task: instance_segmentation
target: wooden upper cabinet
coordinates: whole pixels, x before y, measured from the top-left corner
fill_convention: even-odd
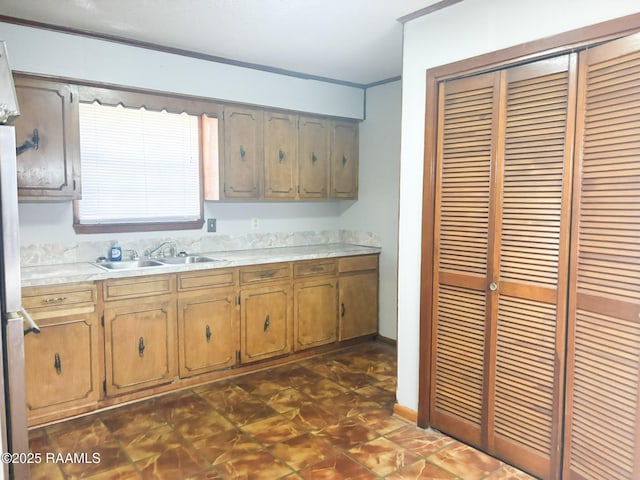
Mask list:
[[[345,199],[357,199],[358,191],[358,158],[359,146],[358,123],[354,121],[333,121],[331,130],[330,193],[330,198]]]
[[[76,87],[69,84],[16,76],[15,85],[21,114],[14,122],[18,149],[28,141],[35,145],[34,137],[37,137],[37,148],[26,148],[17,156],[18,200],[44,201],[77,199],[80,195],[80,162],[78,106]]]
[[[330,133],[329,120],[315,117],[300,117],[299,124],[299,197],[303,199],[322,199],[328,197],[329,171]]]
[[[263,158],[263,114],[262,110],[228,107],[224,109],[224,148],[222,170],[223,191],[221,195],[222,199],[257,199],[261,197],[262,170]]]
[[[223,135],[224,141],[220,148],[220,180],[218,180],[216,168],[205,168],[207,178],[205,184],[221,185],[221,194],[209,187],[206,192],[206,199],[303,200],[356,199],[358,192],[358,122],[348,120],[331,120],[327,118],[311,116],[299,116],[293,113],[244,108],[224,107]],[[205,124],[205,133],[215,133],[215,127]]]
[[[276,199],[291,199],[296,197],[298,170],[298,133],[297,126],[298,116],[284,113],[266,112],[264,114],[264,197]]]

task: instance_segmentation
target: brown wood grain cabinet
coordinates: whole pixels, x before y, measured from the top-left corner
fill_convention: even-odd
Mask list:
[[[342,258],[338,260],[338,273],[339,335],[340,341],[377,333],[378,329],[378,255]]]
[[[25,336],[25,375],[29,426],[92,410],[101,396],[101,382],[103,367],[100,325],[95,306],[97,290],[93,283],[25,288],[23,292],[23,304],[42,329],[39,334],[29,334]]]
[[[124,402],[231,375],[238,369],[256,368],[261,361],[282,362],[292,353],[340,345],[338,341],[370,336],[377,333],[378,255],[359,256],[249,265],[235,268],[217,268],[166,274],[157,274],[23,289],[23,303],[42,328],[40,335],[28,334],[25,339],[27,393],[30,427]]]
[[[25,149],[17,158],[18,192],[20,201],[51,201],[76,199],[80,197],[80,156],[77,88],[73,85],[41,79],[25,77],[17,75],[14,80],[21,113],[14,123],[16,130],[16,142],[18,147],[28,141],[33,143],[34,131],[37,131],[38,147]]]
[[[219,171],[216,167],[205,168],[205,172],[220,172],[220,178],[212,174],[206,174],[205,185],[221,183],[220,199],[279,200],[304,200],[357,199],[358,189],[358,122],[354,120],[332,120],[326,117],[303,115],[287,112],[231,107],[225,107],[223,121],[224,142],[220,147],[222,160]],[[213,200],[219,199],[214,195],[207,198]]]
[[[321,345],[332,343],[337,340],[338,315],[337,262],[334,258],[326,260],[313,260],[294,263],[294,350],[298,351]]]
[[[106,378],[106,392],[109,396],[127,393],[154,386],[173,382],[177,375],[177,319],[175,289],[175,275],[158,275],[105,281],[103,287],[105,293],[104,314]]]
[[[240,268],[240,296],[242,340],[241,345],[241,362],[246,363],[287,354],[292,351],[292,308],[291,265],[287,263]]]
[[[299,120],[299,199],[328,199],[329,189],[330,136],[330,120],[318,117],[301,116]]]
[[[237,269],[226,269],[178,274],[178,318],[179,376],[183,378],[232,367],[238,364],[237,354],[240,349],[239,307],[237,303]]]
[[[298,183],[298,116],[290,114],[266,111],[264,115],[264,198],[269,199],[295,199],[297,195]]]
[[[221,172],[222,191],[221,195],[223,199],[258,199],[262,197],[263,169],[264,155],[263,148],[263,110],[242,108],[226,106],[223,112],[223,148]]]
[[[357,199],[358,195],[358,178],[359,146],[358,123],[351,121],[340,121],[336,120],[331,122],[331,148],[330,171],[330,197],[338,199]]]

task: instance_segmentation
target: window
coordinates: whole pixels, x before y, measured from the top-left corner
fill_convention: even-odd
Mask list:
[[[200,117],[184,113],[173,113],[136,108],[103,105],[94,103],[80,103],[80,140],[82,183],[82,199],[77,202],[74,222],[77,230],[94,231],[127,231],[151,229],[201,228],[202,220]]]

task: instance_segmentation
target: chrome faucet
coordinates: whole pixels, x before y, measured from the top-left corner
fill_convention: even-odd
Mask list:
[[[169,246],[169,256],[175,256],[177,250],[176,243],[172,241],[165,241],[155,248],[146,250],[145,252],[145,256],[150,258],[153,257],[165,257],[166,253],[165,251],[167,246]]]

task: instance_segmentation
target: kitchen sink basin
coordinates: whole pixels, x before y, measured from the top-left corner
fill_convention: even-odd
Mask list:
[[[134,260],[132,261],[120,261],[100,263],[94,264],[106,270],[128,270],[151,267],[160,266],[165,265],[159,261],[153,260]]]
[[[216,259],[204,256],[194,255],[187,255],[185,256],[168,257],[158,258],[157,261],[166,264],[179,265],[197,263],[201,263],[212,262],[216,261]]]

